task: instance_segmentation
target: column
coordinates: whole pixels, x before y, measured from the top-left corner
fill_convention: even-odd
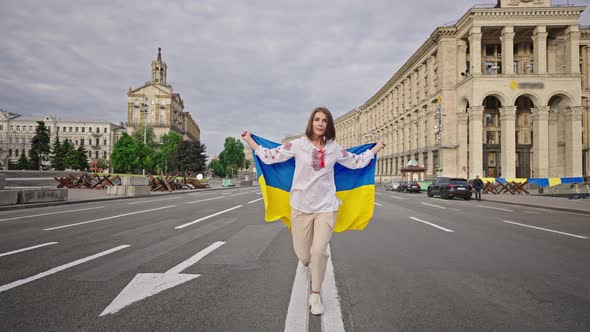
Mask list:
[[[466,77],[468,73],[468,69],[466,66],[466,56],[467,44],[463,39],[462,41],[461,39],[457,41],[457,82],[461,82],[462,78],[463,80],[463,75],[460,74],[463,73]]]
[[[422,63],[419,68],[418,74],[419,86],[419,91],[420,91],[418,100],[419,99],[421,101],[425,100],[427,95],[426,84],[426,69],[427,71],[426,64]]]
[[[534,70],[536,74],[543,74],[547,73],[547,37],[546,26],[537,26],[534,30],[532,40],[533,38],[534,50]]]
[[[500,114],[502,130],[501,133],[501,151],[502,155],[501,157],[502,177],[507,178],[515,178],[516,152],[515,120],[516,116],[516,106],[506,106],[500,109]]]
[[[433,154],[432,150],[429,150],[428,153],[428,164],[426,165],[427,171],[426,169],[426,174],[432,175],[434,174],[433,167],[434,169],[433,162]]]
[[[417,132],[418,138],[418,146],[417,148],[421,151],[426,146],[424,136],[425,131],[424,120],[424,115],[426,114],[420,114],[418,117],[418,128]],[[422,110],[424,109],[419,109]]]
[[[482,132],[483,128],[482,124],[484,106],[474,106],[468,109],[469,127],[469,168],[470,174],[483,176],[483,153]]]
[[[563,161],[559,157],[558,135],[559,111],[550,111],[549,116],[549,136],[548,140],[549,152],[549,177],[561,177],[563,174],[561,162]]]
[[[571,177],[582,177],[582,113],[583,109],[582,106],[571,106],[565,108],[566,125],[565,132],[566,139],[565,144],[565,149],[566,161],[565,159],[566,170],[565,175]]]
[[[470,62],[471,68],[470,72],[473,74],[481,74],[481,36],[482,36],[480,27],[472,27],[470,33],[469,37],[470,55]]]
[[[507,26],[503,28],[501,37],[500,38],[502,45],[502,74],[514,74],[513,65],[514,60],[513,47],[514,35],[513,26]]]
[[[538,178],[544,178],[549,177],[549,106],[541,106],[532,109],[533,123],[533,177]]]
[[[461,109],[457,111],[457,144],[459,145],[458,150],[457,160],[458,164],[458,174],[463,177],[471,177],[467,170],[468,170],[468,162],[467,158],[468,152],[467,139],[468,113]],[[480,122],[481,125],[481,119]]]
[[[579,47],[580,33],[578,25],[572,25],[567,28],[565,32],[566,32],[566,72],[573,74],[580,74],[579,65]]]

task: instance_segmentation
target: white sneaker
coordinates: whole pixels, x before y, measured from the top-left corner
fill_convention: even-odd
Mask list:
[[[309,299],[308,303],[310,307],[310,312],[314,315],[322,315],[324,312],[324,308],[319,294],[317,293],[311,293],[309,297]]]

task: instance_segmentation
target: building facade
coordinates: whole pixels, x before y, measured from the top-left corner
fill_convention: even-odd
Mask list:
[[[438,176],[528,178],[590,176],[590,27],[579,25],[580,16],[586,7],[573,5],[553,6],[550,0],[499,0],[496,5],[473,7],[454,24],[437,28],[404,65],[363,105],[336,119],[337,139],[344,148],[382,139],[387,145],[378,158],[377,177],[382,180],[401,176],[401,168],[413,161],[426,168],[426,179]]]
[[[192,117],[189,112],[184,112],[184,103],[179,94],[174,92],[172,86],[167,83],[167,67],[166,63],[162,61],[161,50],[159,47],[157,58],[151,65],[151,80],[147,82],[142,86],[134,89],[130,88],[128,92],[128,117],[127,128],[130,135],[139,128],[143,128],[144,123],[153,128],[156,138],[156,142],[161,142],[161,137],[170,131],[174,131],[181,135],[184,139],[194,141],[200,141],[200,131],[199,127]]]
[[[0,168],[5,169],[14,169],[20,156],[24,152],[28,159],[32,141],[39,121],[43,121],[48,128],[52,145],[58,136],[61,142],[67,139],[77,148],[83,145],[88,152],[89,163],[102,158],[108,164],[115,143],[125,130],[120,126],[104,121],[61,120],[48,115],[44,118],[31,118],[5,111],[0,111]]]

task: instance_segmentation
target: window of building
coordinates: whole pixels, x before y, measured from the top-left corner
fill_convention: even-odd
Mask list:
[[[60,127],[57,127],[57,131],[59,134],[60,130]]]
[[[107,127],[104,127],[103,130],[104,133],[107,133],[108,131]]]
[[[96,127],[96,133],[100,133],[100,128],[98,127]]]
[[[92,127],[89,127],[88,132],[89,133],[93,132],[92,131]]]
[[[75,140],[75,145],[78,145],[78,140]]]
[[[16,127],[16,131],[20,131],[20,127],[18,124]]]
[[[75,127],[75,132],[78,133],[79,132],[79,128],[77,127]]]
[[[63,127],[63,131],[65,134],[66,130],[66,127]]]
[[[105,145],[107,145],[107,141],[105,138],[103,141],[103,145],[107,146]]]
[[[17,148],[15,151],[15,156],[19,156],[19,151]]]
[[[519,73],[518,68],[518,63],[516,60],[513,64],[513,71],[516,75],[517,74]]]
[[[89,158],[92,158],[92,151],[88,151],[88,154]]]
[[[85,127],[81,127],[81,132],[84,133],[85,131]]]
[[[73,127],[69,127],[69,132],[72,132],[73,131]]]
[[[97,151],[95,151],[95,159],[99,159],[99,152]]]
[[[94,145],[98,146],[99,144],[99,138],[96,138],[95,140],[96,144]]]
[[[80,141],[80,145],[84,145],[85,141],[86,140],[82,139]]]
[[[31,126],[29,126],[29,131],[32,131],[33,129],[33,127]]]
[[[103,158],[106,159],[107,157],[107,152],[105,151],[103,151]]]
[[[9,157],[12,157],[12,149],[9,149],[8,152]]]

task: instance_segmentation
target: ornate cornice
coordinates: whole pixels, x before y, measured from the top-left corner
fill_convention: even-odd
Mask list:
[[[527,8],[523,7],[515,8],[472,8],[459,19],[455,25],[457,30],[461,29],[466,25],[473,22],[473,20],[479,19],[500,18],[513,17],[517,18],[528,17],[534,18],[541,17],[579,17],[586,7],[576,6],[574,7],[533,7]]]

